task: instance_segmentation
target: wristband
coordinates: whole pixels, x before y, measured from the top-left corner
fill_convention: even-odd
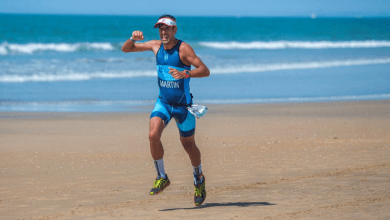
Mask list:
[[[134,42],[136,42],[131,36],[130,40]]]
[[[190,77],[190,74],[188,70],[185,70],[184,73],[185,73],[185,77],[186,79]]]

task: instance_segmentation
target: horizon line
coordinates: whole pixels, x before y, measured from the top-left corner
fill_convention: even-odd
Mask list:
[[[318,15],[317,13],[315,18],[312,18],[312,14],[308,15],[175,15],[175,17],[214,17],[216,18],[220,17],[239,18],[307,18],[315,20],[315,19],[328,18],[353,18],[357,19],[364,18],[390,18],[390,15],[384,16],[386,15],[368,15],[362,16],[358,15],[354,16],[348,15]],[[109,16],[116,17],[114,16],[121,17],[153,17],[160,16],[160,14],[121,14],[90,14],[68,13],[31,13],[9,12],[0,12],[0,15],[31,15],[54,16]]]

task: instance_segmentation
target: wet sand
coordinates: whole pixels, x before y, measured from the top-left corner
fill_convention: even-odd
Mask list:
[[[179,133],[173,120],[165,130],[162,140],[165,150],[165,167],[172,184],[161,194],[154,196],[148,195],[156,175],[149,149],[148,132],[149,113],[28,113],[0,112],[0,219],[390,219],[390,100],[373,101],[276,104],[210,105],[208,114],[197,121],[196,140],[202,154],[202,166],[206,179],[207,199],[201,207],[195,207],[193,200],[193,186],[192,167],[189,159],[179,142]]]

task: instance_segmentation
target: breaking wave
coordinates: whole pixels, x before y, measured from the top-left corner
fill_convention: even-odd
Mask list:
[[[345,60],[326,61],[318,62],[287,63],[257,64],[253,64],[230,66],[222,66],[210,68],[210,72],[213,74],[231,74],[250,73],[285,70],[304,69],[314,69],[335,67],[348,66],[371,65],[382,64],[386,64],[390,63],[390,58],[383,58],[381,59],[367,59]],[[87,72],[76,72],[52,74],[50,73],[38,73],[29,75],[15,74],[16,75],[8,74],[0,75],[0,82],[7,83],[12,83],[34,81],[34,82],[67,81],[80,81],[96,79],[124,78],[145,77],[157,76],[156,70],[128,70],[130,71],[108,72],[97,72],[93,73]]]
[[[326,49],[349,48],[371,48],[386,47],[390,47],[390,41],[366,40],[368,41],[275,41],[265,42],[261,41],[247,42],[238,42],[234,41],[228,42],[200,42],[199,44],[202,46],[217,49],[261,49],[265,50],[286,49]]]
[[[326,61],[318,62],[292,63],[285,63],[263,64],[254,64],[238,66],[222,67],[216,67],[210,71],[214,74],[227,74],[244,73],[257,72],[276,71],[283,70],[306,69],[312,69],[325,68],[347,66],[372,65],[373,64],[385,64],[390,63],[390,58],[385,58],[381,59],[369,59],[347,60]]]
[[[266,98],[244,99],[224,99],[212,100],[213,99],[196,100],[200,103],[205,104],[243,104],[266,103],[275,103],[298,102],[313,102],[332,101],[336,101],[359,100],[373,100],[390,99],[390,94],[373,94],[369,95],[356,95],[336,96],[332,96],[310,97],[296,97],[274,98]]]
[[[57,74],[45,74],[19,75],[4,75],[0,76],[0,82],[3,82],[7,83],[11,82],[15,83],[20,82],[40,82],[63,81],[82,81],[96,79],[104,79],[123,78],[144,77],[153,76],[157,76],[156,71],[126,71],[128,72],[110,73],[99,72],[95,73],[79,73]]]
[[[88,51],[105,50],[110,51],[116,48],[110,43],[87,43],[89,42],[81,43],[76,43],[72,44],[66,43],[39,43],[17,44],[10,44],[4,41],[0,46],[0,55],[17,54],[32,54],[37,52],[46,51],[67,52]]]

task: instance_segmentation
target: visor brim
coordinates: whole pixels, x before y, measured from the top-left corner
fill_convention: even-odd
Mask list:
[[[177,26],[175,25],[168,25],[162,22],[159,22],[155,24],[154,27],[154,28],[158,28],[162,25],[171,26],[169,27]]]

